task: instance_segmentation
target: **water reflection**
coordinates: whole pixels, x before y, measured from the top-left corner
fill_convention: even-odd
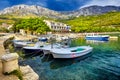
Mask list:
[[[46,54],[48,55],[43,55],[41,59],[42,63],[45,62],[49,62],[53,60],[54,59],[52,55],[53,54]]]
[[[50,64],[50,68],[52,69],[56,69],[61,68],[72,65],[81,61],[91,56],[93,54],[91,53],[89,54],[88,54],[84,56],[72,59],[53,59],[53,60]]]
[[[86,40],[86,43],[91,44],[99,44],[108,42],[108,40]]]

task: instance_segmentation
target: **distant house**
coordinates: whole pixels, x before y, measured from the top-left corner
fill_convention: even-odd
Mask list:
[[[44,20],[44,21],[49,27],[52,31],[63,32],[69,32],[71,27],[66,24],[58,22],[50,21],[48,20]]]

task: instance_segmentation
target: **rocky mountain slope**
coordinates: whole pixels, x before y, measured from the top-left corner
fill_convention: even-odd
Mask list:
[[[94,15],[103,14],[109,12],[115,12],[120,11],[120,7],[118,6],[99,6],[95,5],[93,6],[85,7],[78,10],[66,12],[61,12],[66,15],[66,14],[70,16],[77,16],[84,15],[85,16],[90,15]]]
[[[52,10],[49,10],[49,9],[38,6],[32,5],[32,6],[21,4],[23,5],[18,5],[11,7],[5,8],[5,9],[0,11],[0,15],[7,15],[5,14],[9,15],[22,16],[32,16],[30,15],[35,16],[44,16],[52,18],[66,18],[66,16],[62,14]]]
[[[93,6],[85,7],[78,10],[73,11],[59,12],[47,9],[48,8],[45,8],[38,6],[33,5],[29,6],[31,5],[27,5],[21,4],[23,5],[18,5],[11,7],[5,8],[5,9],[0,11],[0,15],[5,15],[20,16],[22,17],[27,16],[45,16],[51,18],[55,18],[59,19],[57,18],[65,19],[69,17],[69,18],[72,17],[76,17],[82,15],[86,16],[89,15],[96,15],[105,13],[113,11],[120,11],[120,7],[118,6],[95,6],[95,5]]]

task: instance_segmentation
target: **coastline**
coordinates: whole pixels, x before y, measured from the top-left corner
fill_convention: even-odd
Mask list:
[[[2,74],[2,63],[0,59],[0,62],[0,80],[19,80],[17,76],[13,75],[6,75]],[[9,36],[4,36],[0,37],[0,58],[1,58],[2,55],[6,54],[6,53],[5,49],[3,45],[4,41],[11,37],[12,36],[7,35]]]
[[[5,41],[11,37],[15,36],[15,34],[8,34],[5,36],[1,36],[0,39],[0,49],[1,53],[0,51],[0,57],[5,54],[6,54],[6,51],[3,45],[4,41]],[[2,63],[0,59],[0,80],[19,80],[17,76],[13,75],[11,75],[7,76],[2,74]],[[61,33],[57,33],[54,35],[67,36],[72,36],[70,37],[76,38],[85,37],[86,34],[91,34],[89,33],[68,33],[64,34],[64,33],[59,34]],[[120,32],[105,32],[103,33],[97,33],[100,34],[114,34],[119,33],[120,35]],[[31,38],[30,36],[26,35],[25,36],[21,35],[19,37],[17,36],[19,39],[24,38],[24,37],[28,39],[28,37]]]
[[[0,39],[0,52],[1,50],[0,54],[0,59],[5,53],[6,54],[7,54],[7,50],[5,50],[4,46],[4,42],[9,39],[9,38],[14,37],[19,40],[19,39],[28,40],[35,37],[36,36],[24,35],[25,36],[21,35],[11,34],[6,34],[6,36],[1,36]],[[20,71],[21,69],[22,73],[25,73],[26,69],[28,69],[27,75],[23,74],[23,80],[28,80],[29,77],[33,75],[34,75],[33,79],[32,80],[34,79],[37,80],[39,77],[33,70],[31,67],[27,66],[20,66]],[[2,63],[1,58],[0,61],[0,80],[19,80],[17,76],[15,75],[4,75],[2,72]],[[2,34],[3,34],[3,33],[2,32]],[[22,70],[22,68],[23,68],[23,69]],[[30,71],[29,72],[29,70],[30,70]]]

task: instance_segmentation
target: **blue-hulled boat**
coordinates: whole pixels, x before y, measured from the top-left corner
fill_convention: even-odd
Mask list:
[[[104,41],[108,41],[109,39],[109,35],[90,35],[89,37],[89,35],[84,38],[87,40],[97,40]]]
[[[39,37],[38,40],[44,42],[46,42],[48,39],[45,37]]]

